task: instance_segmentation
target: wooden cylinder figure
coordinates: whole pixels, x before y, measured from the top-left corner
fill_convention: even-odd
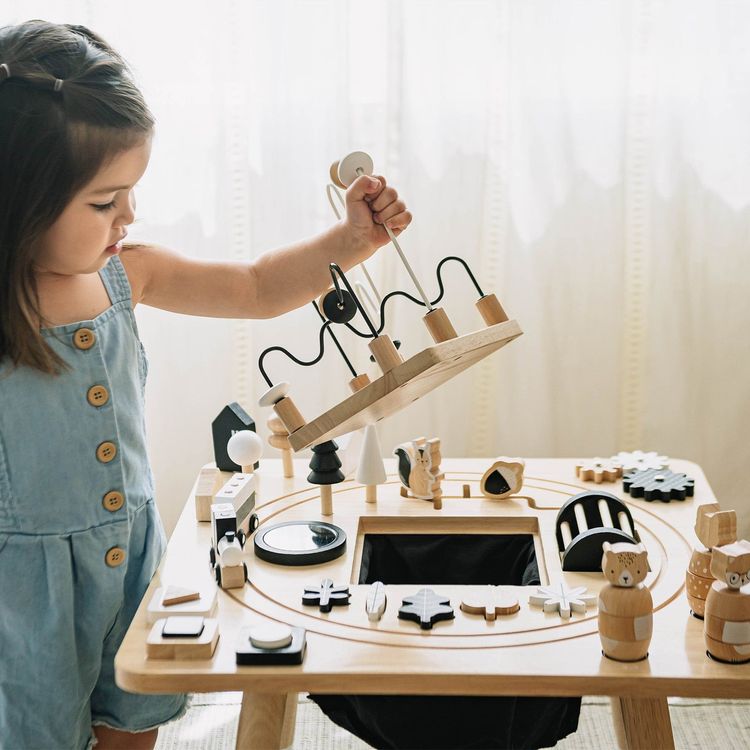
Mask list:
[[[706,600],[704,619],[704,631],[707,653],[716,660],[734,664],[750,662],[750,590],[742,590],[750,576],[750,543],[746,539],[730,544],[713,548],[710,571],[716,580],[712,585]]]
[[[283,470],[283,475],[286,479],[294,477],[294,471],[292,457],[292,451],[289,442],[289,434],[281,420],[277,416],[273,415],[267,419],[267,425],[271,433],[268,438],[269,445],[281,451]]]
[[[333,515],[333,510],[331,485],[344,481],[345,477],[340,470],[342,464],[336,453],[338,446],[336,442],[331,440],[312,447],[313,454],[310,464],[311,471],[307,478],[308,482],[319,485],[321,489],[321,515]]]
[[[603,542],[602,570],[609,583],[600,591],[598,605],[598,622],[600,638],[604,655],[614,660],[628,662],[641,660],[647,657],[652,634],[653,603],[650,590],[642,584],[648,572],[647,550],[641,544]]]

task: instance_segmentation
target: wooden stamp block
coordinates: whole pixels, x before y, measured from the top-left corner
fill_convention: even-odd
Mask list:
[[[178,603],[171,605],[163,605],[164,586],[155,591],[147,607],[147,620],[151,625],[159,619],[174,616],[200,616],[207,618],[214,617],[217,609],[217,597],[215,587],[200,593],[198,599]]]
[[[257,640],[256,636],[262,628],[256,627],[241,627],[238,637],[236,649],[236,664],[241,665],[297,665],[302,663],[306,649],[306,633],[303,628],[280,625],[276,628],[286,628],[289,634],[288,642],[283,645],[277,645],[284,642],[278,640],[276,644]]]
[[[146,645],[147,659],[184,659],[188,660],[203,659],[210,659],[215,649],[219,635],[217,619],[210,618],[203,620],[203,629],[200,635],[196,637],[164,637],[162,633],[166,620],[160,619],[155,622],[147,638]]]

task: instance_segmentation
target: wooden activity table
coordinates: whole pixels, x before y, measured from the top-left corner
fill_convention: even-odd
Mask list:
[[[147,603],[161,582],[207,589],[216,585],[209,565],[210,523],[196,523],[191,494],[170,541],[166,554],[114,661],[119,686],[140,693],[243,691],[237,748],[280,748],[292,744],[297,693],[435,695],[612,696],[613,719],[620,744],[626,748],[673,748],[667,696],[750,698],[750,665],[725,665],[706,657],[702,622],[691,616],[683,587],[691,549],[698,544],[693,531],[696,505],[717,502],[699,465],[672,459],[670,468],[695,478],[695,496],[684,501],[650,503],[623,493],[622,482],[597,484],[576,480],[573,459],[527,459],[523,489],[509,500],[490,500],[481,495],[477,485],[492,459],[443,458],[443,509],[435,510],[429,501],[402,498],[394,460],[387,460],[388,484],[379,487],[378,503],[365,503],[365,489],[352,480],[333,486],[334,516],[321,517],[319,488],[306,483],[307,461],[295,459],[295,479],[283,479],[280,460],[263,458],[258,473],[256,509],[261,525],[292,520],[327,520],[347,531],[347,551],[341,558],[318,566],[290,567],[266,563],[255,556],[251,537],[244,550],[251,581],[242,588],[218,591],[220,638],[212,659],[200,661],[146,660]],[[646,581],[654,600],[653,636],[648,659],[637,663],[615,663],[602,655],[598,634],[596,605],[566,621],[527,602],[536,587],[509,587],[519,596],[520,612],[491,622],[458,608],[469,587],[422,584],[450,597],[456,617],[423,632],[415,623],[396,618],[402,597],[415,593],[422,585],[386,585],[388,606],[380,622],[369,622],[364,608],[368,585],[357,585],[364,534],[467,534],[533,534],[542,585],[563,581],[596,594],[606,581],[601,573],[562,573],[554,532],[557,510],[572,495],[595,488],[624,498],[649,554],[650,573]],[[307,629],[307,653],[301,666],[236,666],[235,649],[239,628],[271,620]],[[302,589],[325,578],[350,585],[351,603],[325,614],[301,604]],[[470,485],[471,497],[462,497],[465,484]]]

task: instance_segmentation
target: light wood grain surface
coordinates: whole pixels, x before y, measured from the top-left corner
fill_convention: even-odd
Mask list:
[[[351,480],[335,486],[332,515],[325,519],[347,530],[347,554],[330,563],[300,568],[276,566],[254,557],[251,539],[244,550],[251,583],[243,589],[218,592],[220,638],[212,659],[188,661],[146,659],[147,605],[155,588],[165,583],[203,588],[214,583],[208,562],[210,524],[196,522],[192,496],[188,499],[163,561],[114,661],[118,685],[135,693],[237,691],[252,693],[328,692],[333,693],[502,695],[614,695],[641,699],[680,696],[750,698],[750,665],[729,666],[712,661],[706,656],[702,622],[690,616],[684,588],[685,572],[696,539],[693,530],[696,505],[716,501],[700,467],[690,462],[673,460],[670,468],[695,477],[695,498],[666,504],[634,500],[621,493],[619,484],[602,486],[577,480],[574,459],[527,459],[524,484],[519,495],[505,501],[482,497],[477,484],[493,459],[444,459],[443,510],[434,510],[430,502],[400,497],[394,461],[387,460],[388,484],[380,488],[377,503],[366,503],[364,488]],[[585,615],[573,614],[568,623],[527,603],[534,588],[513,587],[522,606],[518,613],[492,621],[458,609],[467,587],[434,585],[435,590],[450,597],[457,618],[426,631],[396,617],[401,598],[422,586],[386,586],[389,604],[380,622],[369,622],[364,606],[368,587],[356,585],[363,533],[534,533],[542,583],[585,585],[595,594],[606,583],[598,573],[562,573],[554,536],[555,512],[570,496],[586,489],[610,491],[626,500],[648,552],[652,570],[645,582],[654,599],[653,636],[647,661],[632,664],[615,662],[602,657],[594,605]],[[306,462],[296,459],[296,478],[283,479],[280,459],[260,459],[256,509],[262,525],[296,519],[321,520],[319,489],[305,484]],[[238,667],[235,663],[235,643],[240,627],[271,620],[307,628],[308,649],[303,665],[291,667]],[[325,614],[301,605],[302,587],[326,577],[351,585],[351,605]],[[470,484],[472,497],[463,498],[463,485]]]

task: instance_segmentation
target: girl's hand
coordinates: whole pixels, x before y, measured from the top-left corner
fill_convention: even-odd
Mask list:
[[[350,239],[359,252],[368,257],[380,247],[388,243],[390,239],[383,225],[389,226],[396,237],[411,223],[412,216],[394,188],[387,186],[385,177],[362,175],[350,185],[346,193],[346,217],[343,225],[350,235]]]

